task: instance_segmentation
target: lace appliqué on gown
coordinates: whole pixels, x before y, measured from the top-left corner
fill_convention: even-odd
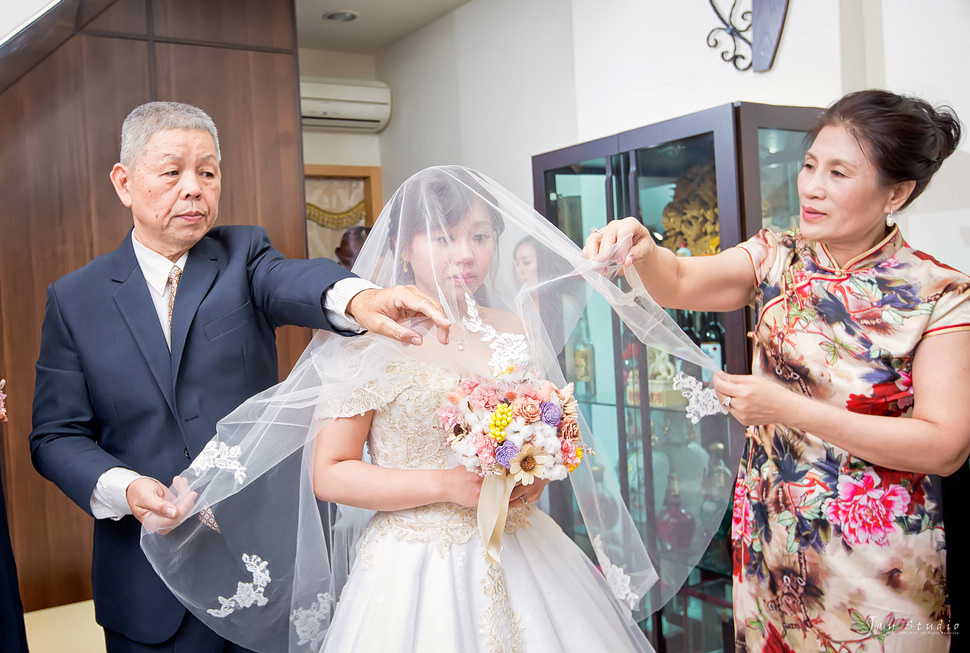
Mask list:
[[[369,565],[370,558],[369,547],[376,539],[392,535],[402,541],[412,543],[433,543],[437,554],[443,557],[447,555],[452,545],[465,543],[478,533],[477,513],[476,509],[451,503],[440,502],[397,513],[380,512],[375,515],[362,539],[359,554],[362,564]],[[505,529],[505,533],[512,533],[523,527],[531,526],[530,516],[536,511],[534,506],[528,505],[510,510]]]
[[[233,472],[235,483],[242,484],[246,478],[246,468],[239,463],[238,459],[241,454],[241,446],[230,447],[223,442],[219,442],[214,439],[207,443],[203,450],[190,466],[191,469],[201,476],[211,469],[216,468]]]
[[[625,573],[621,567],[612,564],[603,545],[601,536],[597,535],[591,542],[604,575],[615,597],[622,602],[627,604],[631,610],[635,611],[639,596],[631,590],[631,577]]]
[[[704,388],[702,383],[693,377],[680,372],[673,379],[673,389],[680,390],[687,400],[686,415],[693,424],[697,424],[705,416],[728,413],[720,403],[713,387]]]
[[[532,364],[525,335],[497,331],[494,327],[484,322],[480,316],[474,299],[466,291],[465,295],[468,315],[462,318],[464,326],[469,332],[482,334],[481,339],[489,344],[493,355],[487,364],[497,373],[505,370],[512,366],[525,366]]]
[[[302,646],[308,644],[312,645],[316,649],[323,640],[327,631],[322,624],[329,624],[333,601],[331,593],[318,593],[315,602],[308,608],[297,608],[291,612],[290,619],[299,638],[298,645]]]
[[[523,637],[521,623],[512,610],[502,569],[489,560],[486,577],[482,579],[484,593],[490,600],[490,604],[483,615],[481,631],[486,646],[490,653],[515,653],[523,650]],[[488,560],[487,556],[483,550],[482,555]]]
[[[218,597],[220,608],[206,610],[211,616],[222,618],[227,616],[238,609],[248,608],[255,604],[260,607],[267,604],[268,600],[264,595],[265,588],[271,580],[268,568],[268,563],[256,555],[243,554],[242,558],[247,570],[252,573],[253,579],[251,583],[238,582],[236,593],[227,599],[222,596]]]

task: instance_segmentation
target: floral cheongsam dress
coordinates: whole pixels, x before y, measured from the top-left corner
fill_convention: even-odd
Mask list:
[[[733,528],[734,560],[734,612],[737,650],[778,652],[947,651],[951,640],[945,577],[945,540],[940,508],[927,475],[874,466],[810,433],[776,424],[751,427],[735,491]],[[915,349],[924,337],[970,327],[970,278],[906,244],[897,226],[873,248],[840,267],[823,246],[805,240],[797,230],[779,234],[764,230],[740,246],[749,254],[756,273],[758,322],[755,333],[753,372],[774,379],[796,393],[859,413],[909,418],[913,404],[912,366]]]

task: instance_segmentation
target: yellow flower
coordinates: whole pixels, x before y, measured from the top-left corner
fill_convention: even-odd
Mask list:
[[[513,413],[511,405],[507,403],[500,403],[490,417],[488,422],[489,430],[489,435],[497,442],[501,443],[506,439],[505,428],[511,421],[513,417]]]
[[[516,481],[524,485],[531,485],[536,477],[544,478],[546,474],[546,465],[550,463],[550,457],[530,444],[526,444],[521,450],[510,462],[509,473],[513,475]]]

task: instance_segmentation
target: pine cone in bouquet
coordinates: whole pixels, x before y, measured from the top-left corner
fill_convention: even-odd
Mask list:
[[[713,162],[690,167],[677,179],[673,200],[663,209],[662,222],[665,231],[663,246],[675,251],[682,247],[688,248],[693,255],[713,254],[719,251],[720,240],[719,236],[715,170]]]

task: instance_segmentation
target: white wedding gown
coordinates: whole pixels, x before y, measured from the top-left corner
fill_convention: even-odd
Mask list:
[[[361,538],[358,554],[339,600],[322,650],[332,653],[397,651],[467,653],[475,651],[582,652],[653,651],[626,609],[612,597],[611,588],[601,573],[550,517],[532,505],[510,509],[499,567],[487,561],[477,528],[476,510],[449,503],[438,503],[407,510],[376,513]],[[339,412],[346,416],[376,409],[368,444],[373,462],[383,467],[402,469],[452,468],[458,464],[446,442],[443,430],[435,415],[446,393],[455,389],[459,380],[455,372],[405,357],[391,364],[376,380],[359,388]]]

